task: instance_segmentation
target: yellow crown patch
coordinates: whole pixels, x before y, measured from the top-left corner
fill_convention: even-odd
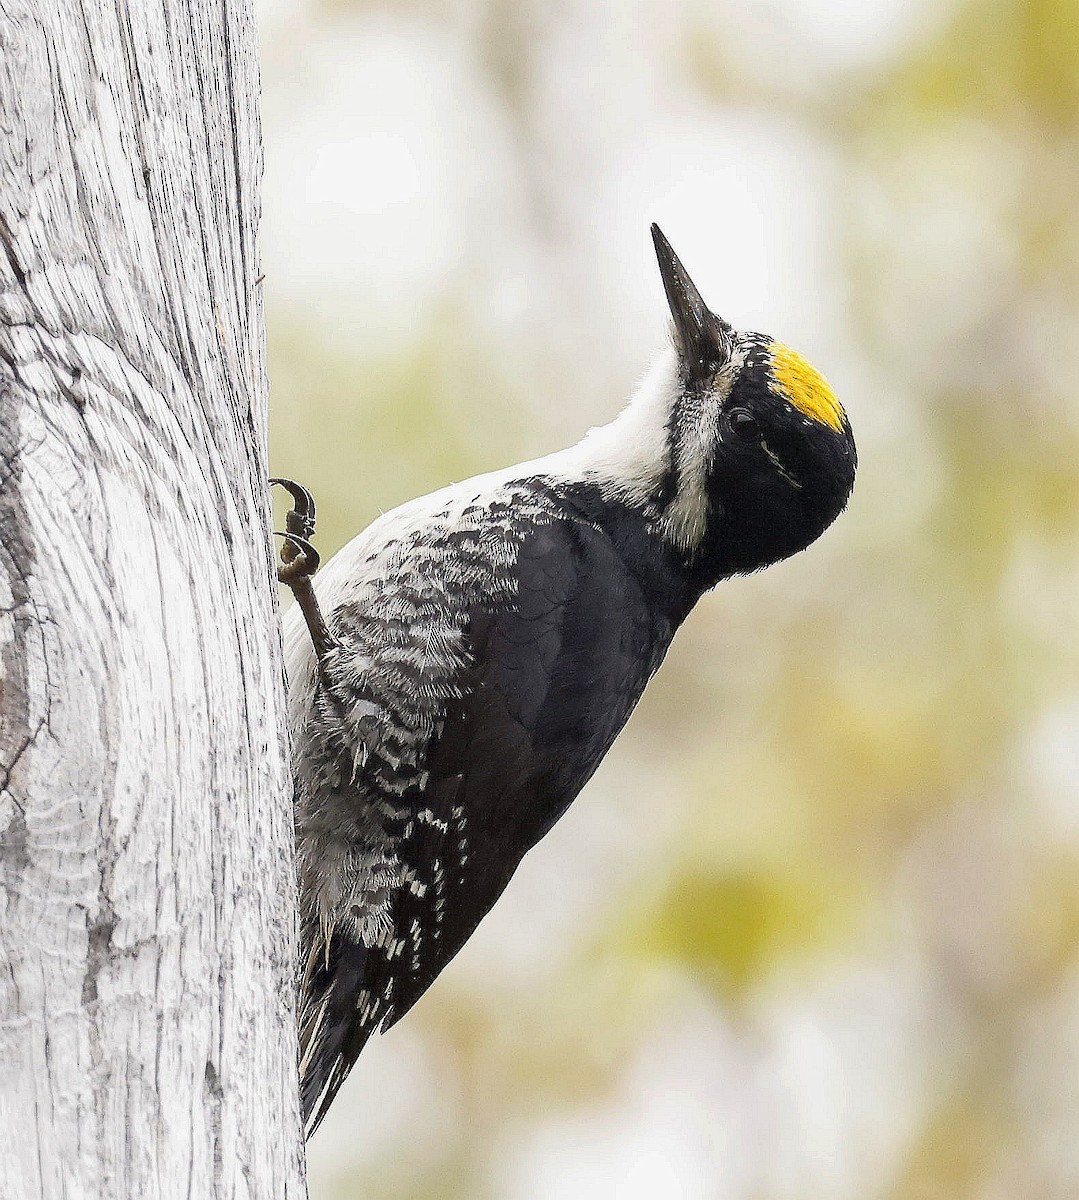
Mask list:
[[[838,432],[842,430],[845,416],[844,411],[828,383],[818,370],[796,351],[781,343],[773,343],[771,347],[771,371],[777,389],[801,412]]]

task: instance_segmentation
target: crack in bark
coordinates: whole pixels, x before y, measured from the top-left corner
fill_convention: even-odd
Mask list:
[[[6,831],[2,851],[6,876],[10,870],[13,879],[21,876],[29,860],[25,805],[12,790],[16,769],[45,726],[44,719],[34,728],[30,728],[26,639],[33,603],[29,583],[35,558],[32,534],[21,490],[22,477],[21,398],[17,388],[0,380],[0,465],[4,485],[0,493],[0,564],[12,599],[4,623],[11,635],[0,644],[0,761],[3,771],[0,793],[9,795],[18,814]],[[9,253],[6,222],[2,239]],[[0,325],[0,344],[4,329]]]
[[[96,916],[91,921],[87,913],[87,951],[86,968],[82,988],[81,1000],[84,1008],[98,1001],[98,976],[109,965],[113,935],[118,923],[118,918],[114,907],[106,892],[104,875],[99,888],[99,904]],[[112,848],[105,845],[103,857],[107,859],[112,852]]]
[[[16,747],[10,761],[6,766],[0,763],[0,769],[3,773],[0,783],[0,795],[7,793],[16,807],[25,817],[25,808],[11,789],[11,782],[15,772],[21,760],[26,753],[36,742],[39,735],[46,727],[46,721],[42,717],[34,729],[27,732],[20,745]],[[0,702],[4,695],[3,680],[0,678]],[[5,848],[0,845],[0,852]]]
[[[16,255],[12,231],[4,214],[0,211],[0,241],[10,268],[23,292],[29,297],[27,289],[27,276],[20,264]]]

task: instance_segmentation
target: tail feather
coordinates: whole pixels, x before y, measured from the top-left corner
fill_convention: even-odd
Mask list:
[[[370,995],[363,986],[369,950],[336,931],[331,934],[328,945],[320,936],[308,941],[310,952],[301,984],[300,1005],[300,1064],[302,1113],[308,1138],[315,1132],[369,1037],[377,1028],[383,1015],[383,1006],[379,997]]]

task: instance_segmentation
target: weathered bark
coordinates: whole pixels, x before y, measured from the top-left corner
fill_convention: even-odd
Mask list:
[[[267,521],[263,328],[255,237],[260,163],[254,28],[249,0],[0,0],[0,1197],[301,1197],[303,1193],[291,979],[293,909],[289,785],[283,730],[283,683]]]

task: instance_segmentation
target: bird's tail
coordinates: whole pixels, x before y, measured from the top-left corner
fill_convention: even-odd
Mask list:
[[[365,990],[364,982],[369,950],[336,930],[325,937],[321,935],[304,939],[308,954],[300,987],[299,1020],[301,1103],[306,1134],[308,1139],[318,1127],[366,1042],[378,1025],[382,1015],[380,1003]]]

